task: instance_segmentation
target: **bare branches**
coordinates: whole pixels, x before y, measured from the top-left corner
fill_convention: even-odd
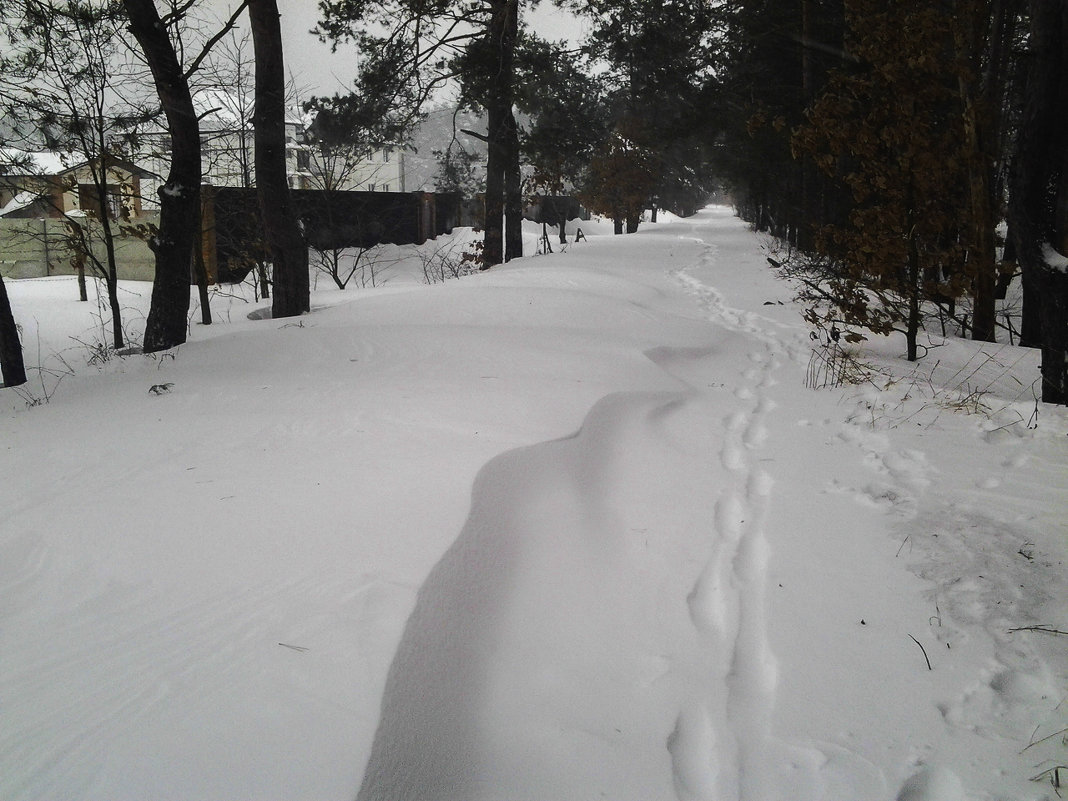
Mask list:
[[[216,44],[235,28],[237,21],[247,8],[249,0],[243,0],[233,12],[221,28],[205,43],[200,52],[193,60],[184,74],[187,80],[198,71]]]

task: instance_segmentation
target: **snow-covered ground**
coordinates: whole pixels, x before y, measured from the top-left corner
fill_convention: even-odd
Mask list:
[[[213,327],[192,324],[190,342],[170,354],[102,359],[94,304],[78,304],[72,279],[8,282],[30,363],[48,368],[21,392],[0,389],[0,799],[25,799],[277,799],[727,801],[986,801],[1054,799],[1068,776],[1068,412],[1033,402],[1038,355],[1008,346],[941,340],[917,367],[900,360],[901,340],[870,343],[860,357],[876,371],[867,384],[806,390],[812,344],[787,287],[767,269],[763,241],[720,207],[617,238],[591,223],[587,241],[460,280],[424,286],[419,260],[396,261],[368,288],[315,292],[312,313],[298,320],[249,319],[257,305],[218,293]],[[131,328],[145,315],[148,286],[123,285]]]

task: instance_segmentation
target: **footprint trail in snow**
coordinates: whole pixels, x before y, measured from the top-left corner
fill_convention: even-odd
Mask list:
[[[683,270],[675,274],[686,290],[697,297],[712,321],[744,337],[743,342],[754,347],[749,354],[750,367],[738,378],[739,382],[714,434],[720,445],[716,455],[722,474],[709,538],[711,554],[687,598],[689,613],[705,662],[707,691],[703,697],[687,700],[668,743],[673,765],[676,795],[682,801],[708,801],[727,798],[768,799],[766,751],[777,680],[776,663],[768,643],[765,594],[768,547],[763,528],[774,479],[758,465],[758,453],[767,436],[765,419],[776,407],[766,391],[776,383],[772,373],[782,364],[782,348],[746,313],[729,309],[719,294]],[[716,259],[715,247],[707,247],[705,267]]]

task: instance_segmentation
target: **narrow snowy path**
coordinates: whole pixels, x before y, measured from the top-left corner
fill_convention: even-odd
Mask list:
[[[676,274],[686,289],[699,297],[711,320],[749,339],[749,367],[733,389],[732,410],[708,408],[707,412],[722,419],[718,457],[726,473],[719,481],[713,529],[710,533],[711,556],[688,597],[691,618],[710,656],[708,698],[698,698],[683,708],[669,743],[678,795],[681,801],[703,801],[727,797],[769,798],[766,746],[777,680],[775,659],[768,644],[766,615],[767,549],[764,526],[773,480],[759,463],[759,451],[767,436],[765,419],[777,406],[766,391],[777,382],[772,374],[783,366],[783,347],[766,328],[746,313],[730,309],[716,290],[683,269]],[[707,248],[701,266],[716,270],[719,247],[713,241]],[[707,364],[703,374],[677,374],[695,389],[708,384]],[[717,728],[725,742],[717,743]]]
[[[601,399],[575,436],[506,453],[484,467],[474,491],[471,515],[457,542],[424,584],[390,673],[381,722],[359,798],[468,798],[765,799],[777,797],[769,786],[768,739],[777,683],[776,663],[767,640],[767,547],[764,525],[774,481],[760,461],[767,437],[766,421],[777,405],[768,393],[787,355],[777,336],[778,322],[729,307],[714,286],[701,282],[702,273],[720,273],[723,242],[751,250],[752,242],[729,217],[713,217],[705,226],[679,225],[679,260],[664,263],[664,233],[624,242],[632,265],[619,271],[656,289],[660,309],[690,316],[692,343],[651,346],[644,354],[664,372],[670,391],[617,394]],[[648,261],[634,256],[644,246]]]

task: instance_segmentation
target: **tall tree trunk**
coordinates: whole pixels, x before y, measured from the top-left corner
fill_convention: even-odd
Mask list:
[[[906,332],[907,360],[911,362],[918,361],[918,337],[921,326],[921,313],[920,303],[922,292],[922,272],[917,244],[914,234],[909,233],[907,273],[908,277],[908,314],[906,322]],[[907,229],[911,232],[915,229],[912,215],[910,210]],[[911,209],[912,205],[911,200],[912,191],[910,186],[909,193],[910,200],[906,205]]]
[[[487,108],[488,128],[486,190],[485,195],[484,246],[482,254],[482,269],[487,269],[504,261],[504,232],[503,228],[505,175],[504,171],[505,149],[501,132],[502,122],[502,111],[496,103],[490,103]]]
[[[513,114],[510,109],[507,118],[508,135],[507,146],[508,152],[504,183],[505,203],[505,261],[522,257],[523,253],[522,223],[523,217],[523,201],[519,153],[518,127]]]
[[[0,275],[0,375],[3,379],[3,386],[10,387],[22,385],[27,381],[19,333],[13,315],[2,275]]]
[[[954,31],[957,56],[964,63],[971,65],[970,74],[960,74],[958,81],[964,136],[963,147],[967,158],[969,191],[969,257],[973,281],[973,305],[972,338],[979,341],[995,341],[996,315],[996,285],[997,273],[993,205],[994,156],[991,149],[995,136],[992,115],[1001,98],[991,96],[997,82],[993,78],[993,62],[998,59],[1001,29],[1001,20],[991,26],[989,2],[985,0],[974,0],[958,7],[959,19]]]
[[[160,219],[158,232],[150,242],[156,262],[150,309],[146,325],[143,348],[146,353],[167,349],[186,342],[190,292],[190,270],[200,226],[200,187],[202,174],[199,125],[186,76],[178,60],[176,52],[152,0],[124,0],[132,32],[139,43],[151,70],[157,93],[165,112],[172,145],[172,159],[166,183],[160,189]]]
[[[819,180],[811,156],[806,153],[799,156],[800,164],[800,205],[794,244],[803,252],[813,252],[815,245],[813,234],[819,218],[816,209],[816,189]],[[812,54],[813,28],[813,0],[801,0],[800,63],[802,104],[806,108],[812,104],[815,94],[815,78]]]
[[[266,239],[272,257],[274,282],[272,315],[277,318],[299,315],[310,310],[310,286],[308,252],[292,202],[286,171],[285,148],[285,77],[279,13],[276,0],[250,0],[248,5],[256,66],[254,126],[256,182]]]
[[[77,281],[79,292],[79,302],[87,302],[88,298],[85,268],[85,258],[78,254],[75,258],[75,264],[77,276]]]
[[[113,345],[116,350],[123,348],[125,344],[121,318],[121,307],[118,296],[117,260],[116,256],[113,230],[107,202],[106,166],[102,166],[99,172],[99,177],[95,171],[94,176],[97,180],[97,190],[101,199],[99,218],[105,250],[104,278],[111,315],[112,337]],[[102,165],[106,165],[106,160],[102,159]]]
[[[210,305],[209,279],[203,253],[203,220],[201,207],[197,213],[196,234],[193,249],[193,270],[196,280],[201,307],[201,324],[206,325],[211,325],[213,321]]]
[[[1042,401],[1068,405],[1068,273],[1049,263],[1050,251],[1057,246],[1068,249],[1064,241],[1068,222],[1057,219],[1057,207],[1068,207],[1068,158],[1064,144],[1064,131],[1068,129],[1068,19],[1068,0],[1032,0],[1030,69],[1010,180],[1010,231],[1014,237],[1025,286],[1030,282],[1039,303],[1042,332]]]
[[[485,209],[486,213],[483,258],[483,268],[490,267],[522,253],[521,227],[522,201],[520,192],[518,162],[518,133],[512,110],[514,95],[514,53],[516,42],[518,18],[518,0],[490,0],[491,16],[486,33],[488,52],[493,53],[496,69],[494,78],[489,84],[489,95],[485,100],[488,122],[488,150]],[[506,213],[509,221],[506,232],[504,220]]]
[[[518,36],[519,0],[507,0],[505,9],[504,34],[501,41],[500,74],[502,110],[507,107],[504,120],[507,152],[504,181],[505,203],[505,261],[521,257],[523,253],[522,222],[523,212],[518,125],[513,112],[515,71],[515,52]]]

